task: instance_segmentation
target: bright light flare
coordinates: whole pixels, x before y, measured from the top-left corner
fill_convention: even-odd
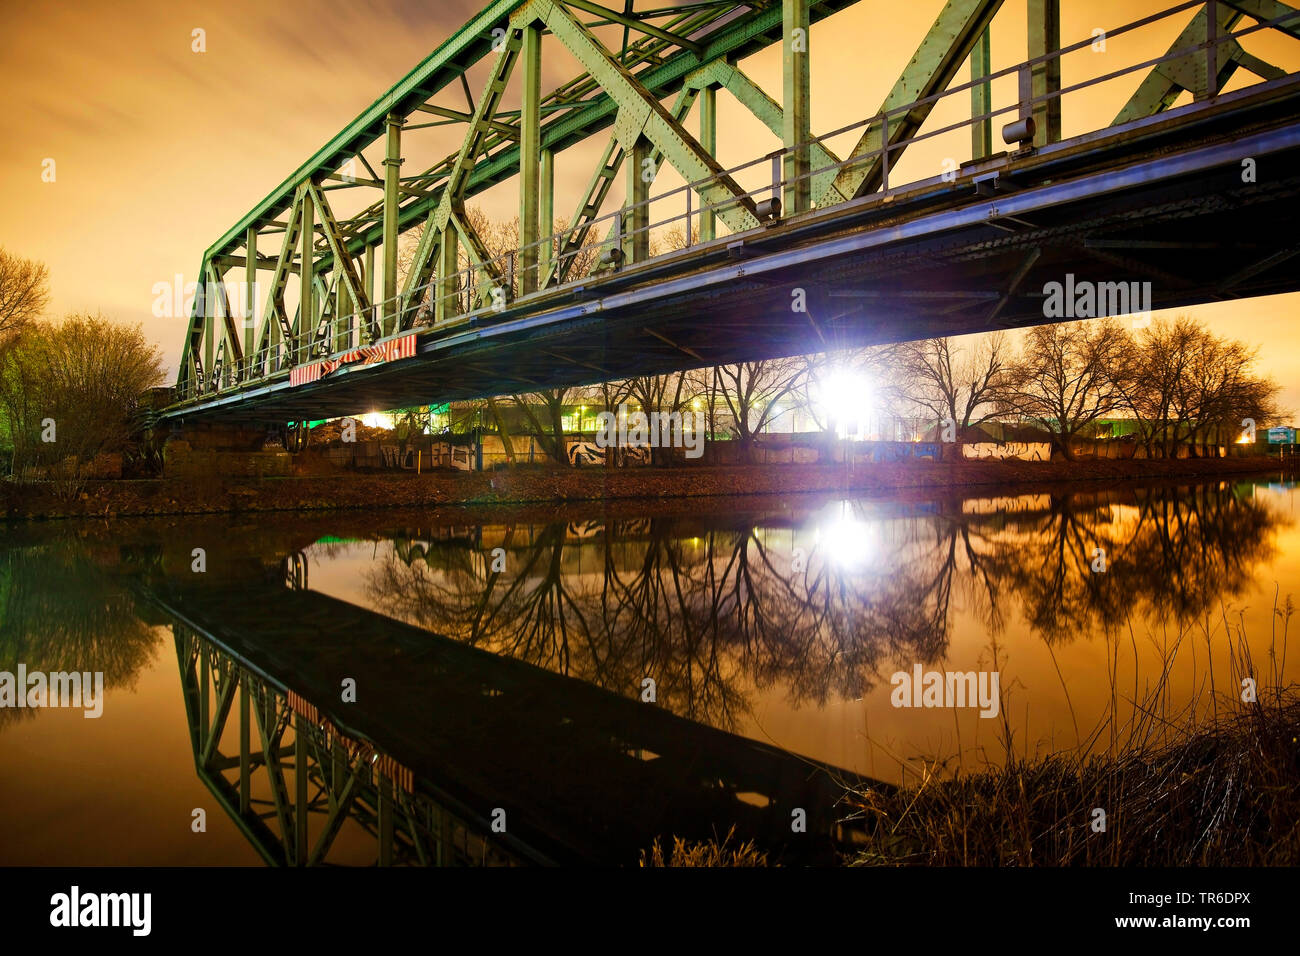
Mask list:
[[[871,391],[869,383],[865,376],[847,369],[839,369],[831,371],[819,380],[813,399],[823,415],[833,423],[836,433],[840,438],[865,434],[871,406]]]
[[[816,536],[818,548],[824,553],[829,563],[843,570],[859,570],[867,564],[875,551],[875,538],[872,526],[856,517],[852,505],[848,502],[841,502],[837,511],[818,524]]]

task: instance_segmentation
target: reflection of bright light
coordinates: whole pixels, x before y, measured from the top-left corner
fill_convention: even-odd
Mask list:
[[[814,400],[825,416],[834,424],[836,433],[841,437],[857,436],[865,438],[866,424],[870,409],[871,399],[869,386],[865,377],[850,370],[838,369],[829,372],[818,383]]]
[[[373,428],[389,428],[388,418],[384,413],[378,412],[372,412],[361,416],[361,421],[365,426]]]
[[[872,529],[867,523],[856,518],[849,503],[841,502],[838,514],[829,517],[818,526],[817,537],[819,550],[823,550],[830,563],[845,569],[857,569],[866,563],[873,550]]]

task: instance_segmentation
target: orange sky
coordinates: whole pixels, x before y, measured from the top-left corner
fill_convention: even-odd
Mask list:
[[[218,7],[189,0],[143,0],[128,4],[84,0],[75,5],[0,5],[0,58],[4,79],[0,129],[0,246],[47,263],[51,274],[51,314],[96,309],[119,322],[141,323],[175,372],[185,320],[152,316],[153,284],[193,275],[204,249],[302,162],[480,8],[474,0],[329,2],[302,0],[292,6],[229,0]],[[854,122],[873,112],[941,6],[941,0],[865,0],[812,29],[813,133]],[[1300,357],[1293,319],[1300,297],[1284,296],[1204,307],[1193,311],[1218,331],[1260,346],[1262,369],[1283,384],[1283,403],[1300,412]],[[1063,63],[1066,84],[1163,52],[1190,14],[1110,43],[1107,53],[1077,53]],[[1069,43],[1172,4],[1149,0],[1090,0],[1063,4],[1062,42]],[[720,95],[719,159],[728,166],[762,155],[777,145],[771,135]],[[1131,78],[1065,100],[1065,135],[1108,122],[1137,82]],[[1025,59],[1024,0],[1009,0],[993,26],[994,68]],[[569,215],[570,200],[591,172],[587,152],[577,148],[557,161],[557,215]],[[1286,69],[1300,66],[1300,42],[1256,36],[1245,48]],[[779,52],[768,50],[741,65],[780,100]],[[544,49],[546,81],[562,80],[577,70],[552,40]],[[496,188],[479,201],[494,217],[514,214],[508,186]],[[905,159],[920,176],[948,147],[941,140]],[[931,126],[960,117],[964,94],[947,111],[937,108]],[[206,30],[206,53],[191,51],[193,29]],[[56,182],[42,183],[42,163],[55,160]],[[680,180],[665,174],[654,191],[672,189]],[[448,90],[445,102],[464,108],[459,90]],[[1014,91],[994,88],[995,107]],[[1253,80],[1242,74],[1233,87]]]

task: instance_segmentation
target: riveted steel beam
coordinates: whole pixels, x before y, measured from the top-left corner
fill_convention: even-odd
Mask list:
[[[990,119],[978,120],[974,118],[990,113],[992,108],[991,84],[976,82],[991,74],[991,44],[990,29],[985,27],[971,52],[970,61],[971,82],[977,84],[971,87],[972,145],[972,159],[979,160],[992,155],[992,123]]]
[[[383,300],[382,315],[383,328],[386,332],[395,323],[398,305],[397,292],[397,255],[398,251],[400,170],[402,164],[401,147],[402,117],[391,112],[385,119],[386,143],[384,166],[384,190],[382,232],[384,256]]]
[[[717,156],[717,117],[716,90],[713,85],[706,85],[700,89],[700,113],[699,117],[701,146],[711,155]],[[716,216],[711,209],[706,208],[700,212],[699,237],[701,241],[708,241],[716,238]],[[690,222],[686,225],[689,233]]]
[[[1169,107],[1185,89],[1195,96],[1202,97],[1218,92],[1231,76],[1238,64],[1233,55],[1241,49],[1234,39],[1220,45],[1217,60],[1217,74],[1212,83],[1207,74],[1207,57],[1196,52],[1154,66],[1111,124],[1117,125],[1161,112]],[[1208,34],[1206,9],[1201,9],[1168,48],[1170,53],[1207,42]],[[1232,29],[1241,19],[1242,12],[1222,4],[1216,4],[1217,33],[1221,34]],[[1222,55],[1226,46],[1228,55]]]
[[[299,205],[301,218],[300,234],[301,252],[301,271],[299,275],[299,304],[295,335],[296,348],[293,354],[293,364],[297,365],[306,361],[311,343],[310,336],[315,324],[316,300],[315,289],[314,256],[314,205],[310,198],[311,183],[307,180],[302,187],[302,200]]]
[[[897,110],[945,90],[1001,6],[1003,0],[948,0],[917,49],[909,64],[882,103],[878,114]],[[879,188],[883,180],[883,161],[877,153],[881,150],[884,124],[878,121],[868,126],[849,155],[850,160],[862,158],[862,162],[846,167],[834,180],[834,189],[842,196],[863,196]],[[887,143],[894,147],[914,135],[933,108],[933,103],[925,103],[907,112],[889,118]],[[836,198],[827,190],[817,199],[818,206],[832,204]],[[891,150],[888,163],[895,166],[902,150]]]
[[[754,201],[673,117],[637,78],[633,77],[591,33],[559,4],[548,0],[534,0],[529,6],[602,87],[619,108],[614,127],[625,151],[635,146],[638,138],[643,135],[688,182],[703,182],[699,189],[703,200],[717,207],[718,217],[736,232],[758,226]]]
[[[542,30],[535,21],[523,27],[520,59],[522,87],[520,123],[519,216],[518,292],[524,295],[539,288],[539,242],[543,220],[540,213],[541,191],[540,103],[541,99],[541,56]],[[548,235],[551,227],[548,221],[545,226]]]
[[[1040,146],[1061,141],[1060,56],[1053,56],[1031,67],[1032,114],[1035,124],[1034,146]],[[1028,0],[1027,20],[1028,26],[1028,54],[1031,61],[1060,50],[1060,13],[1059,0]]]
[[[809,40],[810,20],[807,0],[783,0],[784,33],[782,43],[783,75],[783,116],[782,133],[785,150],[784,163],[785,197],[784,208],[787,213],[801,213],[810,209],[812,192],[808,177],[811,170],[809,143],[811,139],[810,113],[811,105]]]

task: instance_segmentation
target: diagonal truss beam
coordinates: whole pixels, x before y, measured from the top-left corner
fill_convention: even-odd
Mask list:
[[[877,114],[887,113],[943,91],[948,86],[1002,4],[1002,0],[948,0],[917,49],[908,66],[884,100]],[[859,197],[875,191],[883,181],[882,157],[876,154],[882,147],[884,123],[874,123],[868,126],[849,155],[850,161],[863,156],[863,161],[846,167],[835,179],[833,187],[823,191],[816,201],[818,206],[828,205],[844,197]],[[895,146],[914,135],[931,112],[934,103],[926,103],[903,115],[891,117],[888,123],[888,145]],[[901,150],[890,152],[889,164],[896,164]]]
[[[739,68],[725,61],[718,61],[702,67],[688,76],[685,82],[687,88],[701,90],[711,87],[725,89],[744,107],[778,137],[783,135],[784,111],[780,105]],[[841,193],[835,181],[839,170],[827,168],[837,166],[841,160],[820,142],[814,141],[809,144],[812,171],[812,191],[815,196],[829,195],[832,203],[852,198]]]
[[[697,188],[703,200],[716,208],[716,213],[733,231],[742,231],[759,226],[754,201],[698,142],[622,64],[580,23],[561,4],[548,0],[534,0],[520,12],[538,17],[599,83],[618,108],[615,130],[625,154],[635,148],[637,140],[643,137],[663,154],[664,158],[689,182],[702,184]]]
[[[1200,98],[1218,92],[1235,71],[1238,64],[1232,56],[1241,49],[1235,40],[1227,40],[1219,47],[1220,53],[1228,53],[1218,57],[1218,75],[1211,81],[1207,74],[1207,62],[1203,53],[1193,52],[1177,59],[1158,64],[1148,73],[1112,123],[1116,125],[1157,114],[1170,107],[1183,91],[1188,90]],[[1168,53],[1205,43],[1208,39],[1206,10],[1201,8],[1170,45]],[[1218,33],[1222,34],[1235,26],[1242,16],[1240,12],[1222,4],[1216,4]]]
[[[326,198],[315,183],[309,182],[306,187],[309,196],[314,205],[328,247],[333,258],[335,268],[350,301],[363,319],[371,342],[379,337],[379,329],[374,320],[370,299],[363,285],[355,262],[349,252],[334,214]]]

